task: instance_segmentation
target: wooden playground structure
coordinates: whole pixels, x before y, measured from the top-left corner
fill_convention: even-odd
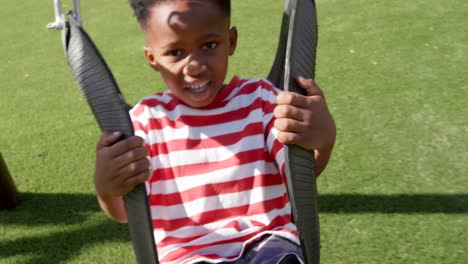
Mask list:
[[[15,184],[10,174],[7,166],[0,151],[0,210],[8,209],[12,209],[16,207],[20,200],[20,196]]]

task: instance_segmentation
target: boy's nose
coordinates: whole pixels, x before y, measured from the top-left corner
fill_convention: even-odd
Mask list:
[[[203,65],[200,61],[193,58],[189,57],[186,65],[183,70],[183,73],[186,75],[194,76],[198,75],[204,71],[205,69],[205,65]]]

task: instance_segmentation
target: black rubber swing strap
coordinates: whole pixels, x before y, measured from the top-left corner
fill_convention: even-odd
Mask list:
[[[304,94],[304,90],[297,85],[295,78],[299,76],[307,78],[314,78],[317,40],[317,26],[315,4],[313,0],[287,0],[284,11],[280,36],[276,57],[268,78],[274,85],[286,91],[291,91]],[[306,263],[313,264],[320,262],[320,238],[317,199],[317,193],[314,160],[314,151],[306,150],[294,145],[286,145],[285,150],[286,176],[288,183],[288,191],[293,217],[298,229],[302,249]]]
[[[133,126],[128,111],[128,106],[123,97],[109,68],[96,47],[87,34],[79,25],[74,18],[72,14],[68,14],[68,29],[66,37],[66,52],[73,75],[88,103],[102,131],[122,131],[124,138],[134,134]],[[145,184],[140,184],[133,190],[124,197],[125,205],[128,217],[128,224],[130,236],[132,240],[137,262],[143,264],[143,263],[154,264],[158,263],[157,253],[154,241],[152,223],[149,208]]]

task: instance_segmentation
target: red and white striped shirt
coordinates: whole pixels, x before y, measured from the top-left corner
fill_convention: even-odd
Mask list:
[[[135,134],[143,138],[149,151],[152,170],[152,175],[147,183],[155,241],[161,263],[193,263],[198,261],[217,262],[234,260],[241,256],[246,246],[266,234],[278,234],[299,244],[296,227],[291,221],[291,211],[283,175],[284,167],[284,154],[283,145],[276,139],[277,131],[273,126],[274,121],[273,110],[276,105],[276,96],[278,92],[268,81],[261,79],[246,80],[235,76],[210,105],[202,108],[191,108],[169,92],[159,93],[141,100],[131,111]]]

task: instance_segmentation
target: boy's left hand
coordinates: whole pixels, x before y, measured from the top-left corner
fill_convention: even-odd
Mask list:
[[[300,77],[295,81],[307,92],[306,96],[291,92],[282,92],[277,95],[277,105],[274,111],[274,115],[276,118],[274,125],[279,131],[278,140],[284,144],[295,144],[306,149],[322,149],[334,144],[336,133],[336,127],[332,116],[329,111],[322,91],[312,79],[307,79]]]

